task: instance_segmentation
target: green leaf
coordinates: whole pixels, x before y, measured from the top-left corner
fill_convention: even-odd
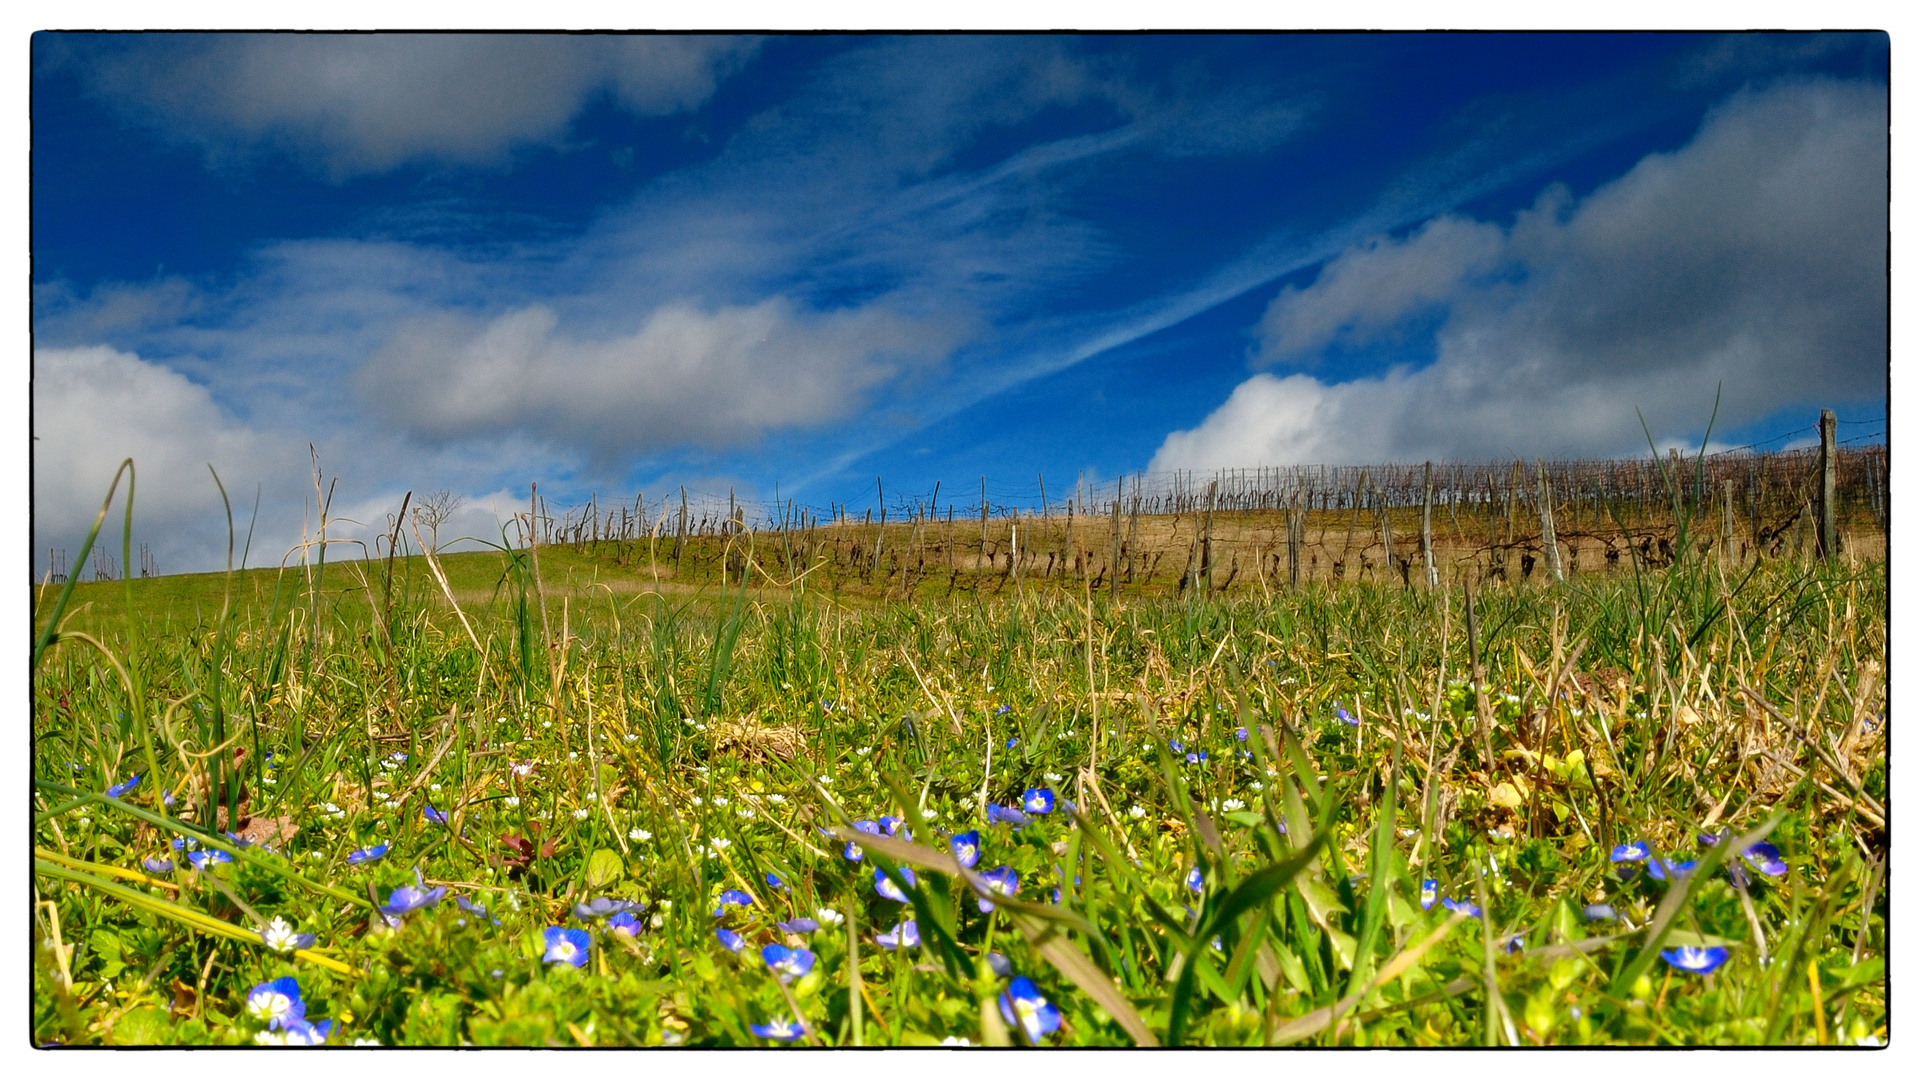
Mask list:
[[[624,874],[624,866],[618,852],[603,848],[594,851],[590,857],[586,872],[586,884],[591,889],[598,889],[620,879]]]

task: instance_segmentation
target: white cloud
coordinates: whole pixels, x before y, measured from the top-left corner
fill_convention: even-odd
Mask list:
[[[561,332],[553,309],[540,305],[521,308],[476,326],[452,316],[407,325],[360,371],[359,386],[368,405],[427,440],[466,440],[494,431],[518,430],[608,457],[684,444],[718,448],[751,441],[767,430],[843,418],[861,407],[864,392],[901,371],[942,357],[957,337],[951,327],[919,325],[879,308],[812,314],[777,296],[750,306],[702,310],[681,302],[654,310],[636,332],[601,341],[581,341]]]
[[[1884,86],[1819,82],[1739,94],[1709,116],[1692,142],[1675,152],[1654,154],[1578,203],[1553,188],[1508,228],[1441,217],[1406,239],[1360,244],[1325,266],[1314,285],[1280,293],[1261,324],[1260,359],[1296,358],[1332,344],[1359,344],[1442,309],[1433,363],[1335,383],[1304,375],[1254,375],[1196,428],[1169,435],[1151,467],[1198,469],[1266,463],[1618,453],[1643,442],[1636,406],[1659,438],[1701,428],[1724,384],[1719,424],[1739,424],[1800,404],[1861,399],[1880,393],[1886,372],[1886,99]]]
[[[217,470],[233,503],[237,529],[244,534],[256,484],[298,475],[306,449],[265,436],[221,408],[208,391],[171,369],[108,347],[34,350],[34,534],[38,565],[49,547],[65,547],[73,559],[122,461],[131,456],[136,464],[135,541],[149,540],[164,571],[204,567],[206,553],[225,546],[225,515],[208,464]],[[116,510],[102,527],[102,538],[118,560],[121,511]],[[123,505],[126,488],[123,480],[116,505]]]
[[[96,94],[172,136],[203,145],[215,158],[245,157],[263,144],[280,144],[338,176],[384,171],[423,157],[461,164],[497,164],[516,146],[558,143],[575,114],[597,93],[609,92],[623,108],[638,115],[663,115],[696,108],[758,47],[757,39],[740,37],[385,34],[361,35],[248,34],[188,36],[82,59]]]

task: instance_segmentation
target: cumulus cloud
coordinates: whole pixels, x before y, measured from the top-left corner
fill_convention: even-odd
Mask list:
[[[422,157],[461,164],[497,164],[516,146],[559,142],[575,114],[596,94],[608,92],[621,107],[637,115],[665,115],[696,108],[759,46],[756,39],[738,37],[407,34],[360,35],[252,34],[179,36],[162,47],[110,48],[62,58],[79,64],[95,93],[123,112],[224,159],[249,153],[262,144],[280,145],[340,176],[384,171]]]
[[[863,392],[903,370],[940,358],[956,339],[953,328],[917,324],[878,307],[827,313],[804,312],[780,295],[754,305],[703,310],[682,302],[656,309],[636,332],[602,341],[581,341],[560,330],[556,312],[542,304],[521,308],[476,326],[450,316],[409,324],[359,372],[359,386],[368,404],[428,441],[469,439],[490,432],[521,430],[566,445],[583,445],[605,458],[687,443],[717,448],[751,441],[769,429],[817,423],[849,415],[861,406]]]
[[[48,547],[66,547],[74,557],[123,459],[134,458],[137,484],[134,505],[136,540],[149,539],[164,571],[203,567],[206,552],[225,545],[225,515],[208,464],[216,469],[234,502],[238,528],[244,531],[256,484],[299,476],[306,448],[274,439],[224,410],[206,389],[169,368],[108,347],[34,350],[34,538],[41,558]],[[110,546],[118,558],[118,510],[105,526],[116,534]]]
[[[1658,438],[1701,428],[1722,384],[1721,425],[1756,420],[1795,405],[1877,396],[1884,386],[1886,355],[1887,106],[1884,86],[1815,81],[1738,94],[1709,115],[1692,141],[1675,152],[1653,154],[1577,203],[1561,188],[1550,189],[1508,228],[1442,216],[1402,240],[1380,239],[1354,247],[1325,266],[1312,286],[1282,291],[1261,321],[1257,362],[1291,361],[1338,344],[1360,344],[1441,311],[1432,362],[1345,381],[1256,373],[1196,428],[1168,436],[1151,467],[1200,469],[1265,463],[1624,452],[1643,439],[1634,410],[1639,407]]]

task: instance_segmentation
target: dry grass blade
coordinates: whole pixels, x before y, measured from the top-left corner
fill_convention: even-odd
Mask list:
[[[1418,943],[1403,950],[1385,965],[1363,989],[1336,1002],[1293,1019],[1271,1030],[1268,1045],[1285,1046],[1317,1034],[1363,1001],[1381,986],[1397,977],[1448,936],[1454,928],[1469,916],[1457,910],[1451,917]]]

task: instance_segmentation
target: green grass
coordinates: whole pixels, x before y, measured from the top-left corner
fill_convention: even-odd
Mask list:
[[[797,1011],[823,1045],[1025,1041],[993,1004],[1007,984],[985,961],[997,952],[1064,1014],[1048,1045],[1850,1044],[1886,1033],[1884,831],[1868,816],[1885,803],[1886,565],[1680,563],[1664,570],[1476,593],[1471,642],[1462,592],[1359,585],[1181,599],[1089,597],[1058,589],[911,602],[835,599],[828,589],[653,585],[649,570],[542,547],[538,578],[524,551],[443,558],[470,637],[422,560],[328,565],[316,590],[302,570],[78,586],[34,677],[36,1043],[252,1043],[262,1026],[243,1006],[250,987],[283,974],[297,977],[309,1017],[335,1020],[332,1042],[453,1045],[761,1045],[748,1026]],[[205,872],[142,872],[179,835],[201,836],[216,801],[256,823],[286,817],[298,835]],[[1737,836],[1768,828],[1789,869],[1738,891],[1696,837],[1711,823]],[[1019,896],[983,914],[940,832],[981,831],[980,871],[1005,864],[1019,874]],[[1609,862],[1610,848],[1634,840],[1701,865],[1671,886]],[[390,928],[371,909],[417,871],[448,898]],[[603,895],[647,904],[631,939],[574,917],[573,904]],[[820,829],[899,816],[916,841],[869,839],[855,864]],[[986,823],[984,807],[1044,786],[1064,802],[1024,827]],[[759,959],[760,946],[792,941],[818,954],[811,973],[783,987]],[[594,929],[586,967],[541,962],[548,926]],[[1731,959],[1708,977],[1673,970],[1657,953],[1681,944],[1725,945]],[[318,937],[311,953],[274,954],[248,936],[275,915]],[[792,940],[772,924],[825,906],[847,921]],[[911,866],[905,904],[878,896],[873,874]],[[921,948],[888,952],[874,936],[913,918]],[[1425,878],[1443,897],[1482,905],[1482,920],[1420,903]],[[89,796],[137,772],[146,776],[124,801]],[[718,922],[711,913],[726,888],[755,899]],[[384,860],[349,866],[349,852],[389,843]],[[716,924],[745,936],[738,956],[721,947]],[[1611,904],[1619,923],[1582,917],[1595,903]]]

